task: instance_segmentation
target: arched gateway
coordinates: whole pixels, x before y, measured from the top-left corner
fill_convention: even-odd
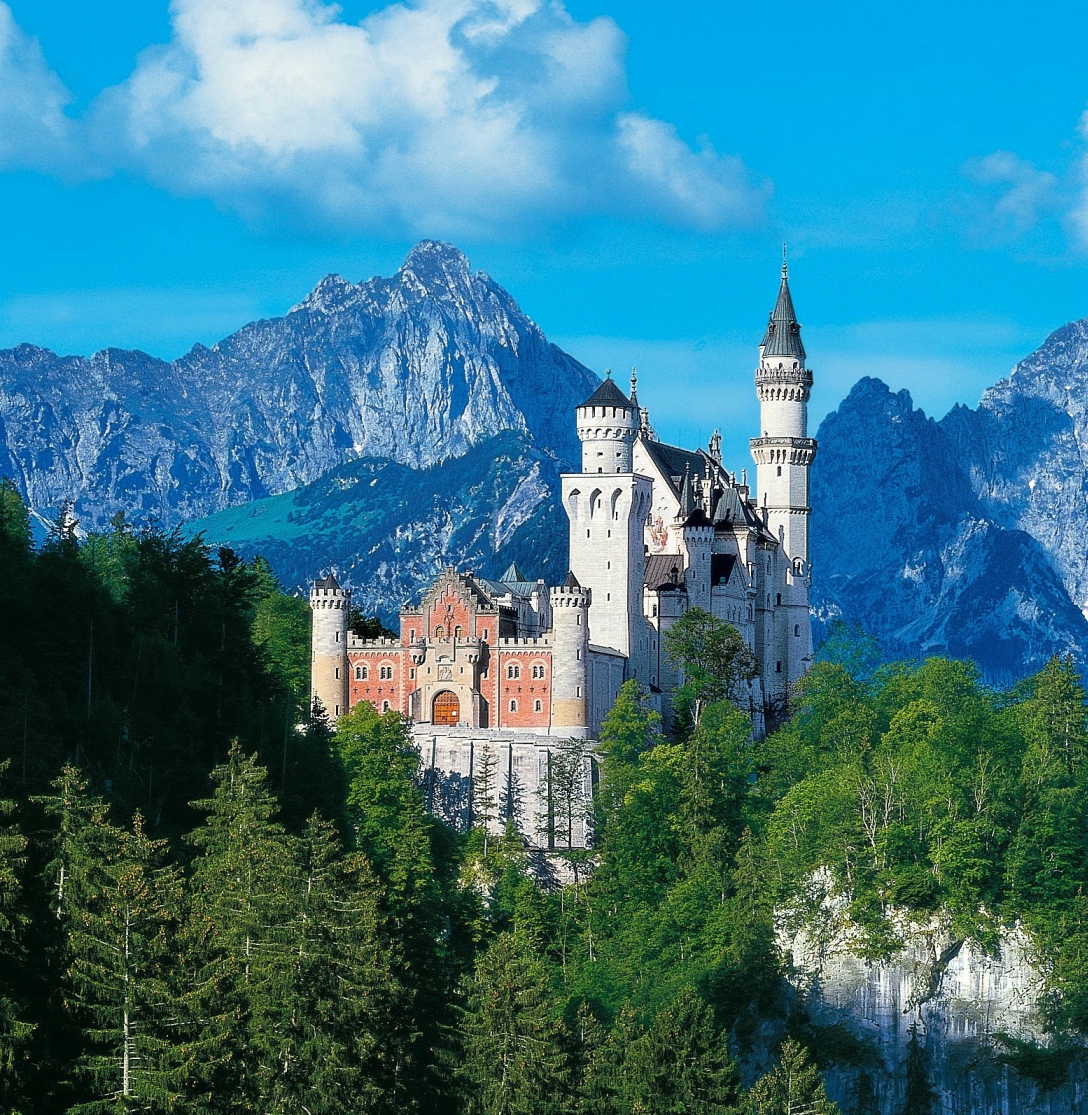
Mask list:
[[[452,691],[442,691],[434,697],[432,709],[432,723],[436,725],[457,725],[460,721],[459,699]]]

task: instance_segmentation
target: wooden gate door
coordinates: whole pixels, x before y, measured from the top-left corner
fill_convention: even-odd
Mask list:
[[[432,723],[439,725],[457,725],[460,721],[458,697],[450,691],[442,691],[434,697]]]

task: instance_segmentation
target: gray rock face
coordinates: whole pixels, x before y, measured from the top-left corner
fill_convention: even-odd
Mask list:
[[[907,391],[894,394],[878,379],[861,379],[835,413],[823,420],[818,435],[820,446],[812,476],[814,601],[818,624],[841,616],[878,636],[889,656],[944,654],[975,658],[992,681],[1006,682],[1041,667],[1051,655],[1071,653],[1082,663],[1088,655],[1088,622],[1072,601],[1050,543],[1088,529],[1088,511],[1077,507],[1077,491],[1083,500],[1083,479],[1073,479],[1071,493],[1046,472],[1050,463],[1034,461],[1035,474],[1004,482],[1003,492],[1034,483],[1066,501],[1057,514],[1073,518],[1036,535],[1026,513],[1022,524],[977,482],[982,471],[967,450],[976,422],[988,431],[993,425],[988,413],[960,409],[939,425],[914,408]],[[1025,442],[1034,443],[1037,429],[1025,420],[1021,431]],[[1061,425],[1051,413],[1038,419],[1049,428]],[[1022,409],[1035,414],[1039,408],[1030,400]]]
[[[1076,1068],[1059,1086],[1046,1087],[1008,1064],[1006,1037],[1044,1047],[1049,1040],[1039,1013],[1045,986],[1026,936],[1016,928],[1005,930],[992,954],[952,936],[939,917],[925,924],[897,918],[896,930],[904,946],[889,960],[870,962],[861,958],[858,942],[833,902],[825,903],[818,924],[790,925],[787,917],[780,929],[780,944],[790,965],[791,978],[814,1025],[850,1034],[855,1043],[851,1057],[839,1056],[826,1076],[829,1093],[846,1112],[897,1115],[906,1108],[911,1072],[930,1094],[929,1110],[967,1115],[1010,1115],[1029,1111],[1047,1115],[1080,1111],[1088,1101],[1088,1089]]]
[[[375,456],[420,469],[443,462],[504,431],[520,431],[564,461],[578,458],[570,409],[595,389],[599,378],[546,340],[506,292],[483,273],[472,274],[466,257],[450,246],[425,240],[414,248],[396,275],[355,285],[331,275],[285,317],[251,324],[209,349],[199,345],[181,359],[168,363],[139,352],[108,350],[88,358],[64,357],[27,345],[0,353],[0,474],[14,477],[33,509],[47,511],[70,497],[85,525],[99,525],[120,509],[133,519],[154,517],[170,525],[309,483],[345,460]]]
[[[1088,615],[1088,321],[1078,321],[1055,331],[1037,351],[1016,366],[1009,377],[986,392],[977,411],[958,406],[940,423],[955,446],[973,488],[989,515],[1005,526],[1023,530],[1035,538],[1050,556],[1074,604]]]

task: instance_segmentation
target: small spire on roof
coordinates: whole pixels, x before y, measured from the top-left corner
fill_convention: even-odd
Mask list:
[[[768,325],[763,339],[760,345],[761,356],[776,356],[796,358],[803,366],[806,358],[804,347],[800,335],[800,329],[789,288],[787,260],[783,244],[783,261],[780,288],[775,306],[769,317]]]
[[[681,521],[686,521],[694,511],[695,505],[692,488],[692,482],[690,472],[690,462],[688,462],[685,469],[685,475],[680,494],[680,505],[678,517]]]
[[[506,571],[500,579],[502,583],[519,583],[526,582],[527,578],[522,573],[518,567],[516,561],[512,561]]]
[[[632,367],[631,376],[631,384],[630,399],[633,406],[638,407],[637,392],[637,371],[635,367]]]
[[[568,570],[567,575],[563,582],[561,587],[568,588],[581,588],[580,584],[572,570]]]

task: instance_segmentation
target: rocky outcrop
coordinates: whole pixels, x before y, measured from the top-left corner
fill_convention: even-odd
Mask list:
[[[966,420],[961,413],[953,422],[936,423],[914,407],[908,392],[892,393],[881,381],[867,378],[858,382],[839,408],[822,422],[818,435],[820,449],[812,473],[812,543],[815,615],[821,626],[840,616],[878,636],[887,655],[900,658],[940,653],[976,659],[992,682],[1008,682],[1042,666],[1051,655],[1072,653],[1081,662],[1088,660],[1088,622],[1073,602],[1045,536],[1040,539],[999,508],[978,485],[978,471],[964,452]],[[1071,506],[1061,513],[1080,516],[1080,530],[1088,530],[1088,515]],[[1051,484],[1043,471],[1039,485]]]
[[[347,460],[373,456],[421,469],[458,457],[502,431],[518,431],[564,461],[578,458],[570,407],[596,389],[598,377],[549,342],[503,289],[482,272],[473,273],[465,256],[451,246],[426,240],[413,249],[395,276],[355,284],[331,275],[285,317],[252,323],[210,349],[199,345],[177,361],[165,362],[142,353],[109,350],[87,357],[62,357],[27,344],[0,354],[0,475],[14,477],[33,509],[47,514],[69,498],[84,525],[101,525],[117,511],[170,525],[308,484]]]
[[[1006,928],[992,952],[954,936],[942,917],[920,922],[904,916],[892,918],[903,948],[890,959],[866,961],[860,936],[840,915],[844,906],[826,902],[818,919],[798,922],[787,914],[780,922],[780,943],[790,968],[790,979],[817,1034],[833,1047],[831,1069],[825,1074],[829,1092],[847,1114],[897,1115],[907,1109],[908,1089],[916,1105],[921,1095],[932,1112],[962,1115],[1015,1115],[1022,1112],[1056,1115],[1086,1110],[1088,1086],[1076,1064],[1054,1074],[1030,1073],[1022,1050],[1044,1048],[1051,1042],[1040,1015],[1045,983],[1027,937],[1018,927]]]

